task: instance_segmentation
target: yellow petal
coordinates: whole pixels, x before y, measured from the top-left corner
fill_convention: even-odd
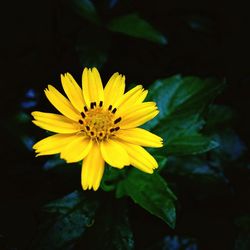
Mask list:
[[[127,109],[137,104],[139,104],[143,102],[147,95],[148,91],[143,89],[142,86],[143,85],[137,85],[137,86],[130,90],[121,97],[117,105],[118,109],[119,112],[122,113]]]
[[[79,118],[79,114],[68,100],[68,99],[63,96],[59,91],[52,86],[50,85],[48,85],[48,89],[45,89],[45,94],[48,99],[54,106],[57,110],[67,117],[75,121],[77,121]]]
[[[31,121],[35,124],[40,127],[44,129],[52,132],[59,133],[67,134],[76,133],[78,130],[79,132],[79,125],[75,122],[61,115],[49,113],[35,111],[33,112],[32,113],[32,117],[33,116],[35,120]]]
[[[121,123],[120,121],[119,125],[122,129],[126,129],[136,127],[141,125],[155,117],[159,112],[154,102],[146,102],[139,104],[129,108],[122,114],[118,113],[117,116],[121,116],[122,118]]]
[[[98,71],[96,68],[90,69],[85,68],[82,75],[82,87],[84,99],[87,106],[90,107],[90,103],[92,102],[96,102],[98,104],[99,102],[104,100],[104,94],[102,82]]]
[[[134,102],[134,104],[139,104],[143,102],[147,96],[148,92],[148,90],[143,90],[142,92]]]
[[[66,160],[68,162],[66,163],[71,163],[80,161],[90,152],[92,145],[92,140],[91,140],[87,137],[80,134],[78,135],[76,135],[74,139],[63,149],[60,156],[61,158]]]
[[[114,107],[116,107],[117,103],[123,95],[124,94],[125,86],[125,76],[119,75],[119,73],[114,73],[116,74],[113,74],[106,85],[104,89],[104,102],[106,107],[109,107],[107,106],[111,105]]]
[[[85,105],[81,88],[79,86],[74,79],[71,74],[68,73],[64,75],[61,75],[61,80],[63,88],[67,96],[74,107],[80,112],[82,112],[84,105]]]
[[[72,139],[76,136],[73,134],[56,134],[51,136],[50,136],[43,139],[39,141],[35,144],[33,145],[33,149],[35,149],[38,154],[37,156],[44,155],[48,155],[60,153],[65,146],[70,142],[72,141]]]
[[[104,159],[110,166],[118,168],[122,168],[126,165],[130,165],[129,157],[125,149],[118,143],[114,140],[110,139],[109,140],[103,141],[100,144],[100,145],[102,156]]]
[[[117,137],[125,141],[130,143],[135,144],[142,146],[149,147],[161,147],[163,146],[162,142],[162,138],[144,129],[140,128],[133,128],[131,129],[119,130],[116,134]]]
[[[128,143],[123,142],[121,143],[128,153],[128,154],[130,158],[131,165],[135,167],[144,172],[149,173],[153,173],[153,169],[157,168],[158,166],[158,164],[151,154],[148,153],[145,149],[140,146]]]
[[[93,143],[93,145],[88,155],[84,158],[82,166],[81,183],[84,190],[93,188],[96,192],[100,184],[103,175],[104,169],[104,161],[101,154],[99,146],[97,143]]]

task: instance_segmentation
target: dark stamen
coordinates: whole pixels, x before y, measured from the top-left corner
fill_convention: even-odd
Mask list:
[[[88,127],[87,125],[86,128],[89,132],[90,129],[89,125]]]
[[[104,134],[101,132],[100,131],[99,136],[102,136]]]
[[[120,128],[121,127],[117,127],[116,126],[115,131],[118,131]]]
[[[90,106],[92,110],[96,105],[96,102],[91,102]]]
[[[81,114],[82,118],[85,118],[86,116],[82,111]]]
[[[79,120],[79,123],[82,124],[83,124],[83,122],[80,118]]]
[[[94,136],[94,132],[92,131],[89,133],[93,136]]]
[[[115,131],[114,127],[113,129],[112,127],[110,130],[111,133]]]
[[[114,124],[116,124],[120,122],[121,121],[121,117],[117,118],[114,122]]]
[[[103,105],[103,101],[100,101],[99,106],[102,107]]]
[[[108,111],[109,109],[109,111],[112,110],[112,105],[109,105]]]
[[[84,107],[84,111],[87,112],[88,110],[88,109],[85,105]]]
[[[115,107],[112,111],[112,112],[114,115],[117,110]]]

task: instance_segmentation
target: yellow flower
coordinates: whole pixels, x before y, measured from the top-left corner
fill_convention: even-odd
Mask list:
[[[150,120],[156,116],[159,112],[154,102],[143,102],[147,95],[148,91],[143,89],[141,85],[136,86],[124,94],[125,88],[125,77],[117,73],[113,74],[103,90],[102,82],[97,68],[89,69],[85,68],[82,75],[82,90],[70,74],[61,75],[62,86],[68,98],[64,97],[57,89],[50,85],[45,90],[45,94],[48,99],[61,114],[48,113],[36,111],[31,113],[34,118],[33,123],[38,126],[46,130],[56,133],[36,143],[33,147],[36,150],[37,156],[44,155],[50,155],[60,153],[60,157],[70,163],[77,162],[83,160],[82,165],[81,183],[84,190],[93,188],[94,190],[98,190],[104,171],[104,166],[106,161],[110,166],[121,169],[125,166],[131,165],[147,173],[153,173],[153,169],[158,167],[157,161],[141,146],[150,147],[162,147],[162,139],[156,135],[146,130],[137,127]]]

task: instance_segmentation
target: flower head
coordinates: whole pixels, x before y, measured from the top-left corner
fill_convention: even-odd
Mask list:
[[[84,190],[94,188],[92,189],[97,190],[103,177],[105,161],[111,166],[120,169],[126,166],[131,165],[147,173],[153,173],[153,169],[158,167],[157,161],[141,146],[150,147],[162,147],[162,139],[156,135],[146,130],[137,127],[154,118],[159,112],[154,102],[143,102],[147,95],[148,91],[143,89],[141,85],[136,86],[124,94],[125,88],[125,77],[117,73],[113,74],[104,89],[98,70],[96,68],[90,69],[85,68],[82,75],[82,90],[80,87],[69,73],[61,76],[62,86],[68,98],[64,97],[57,89],[50,85],[45,90],[45,95],[52,104],[61,114],[48,113],[36,111],[31,113],[34,118],[33,123],[44,129],[56,133],[36,143],[33,147],[36,150],[37,156],[44,155],[58,154],[69,163],[77,162],[82,160],[82,171],[81,182]]]

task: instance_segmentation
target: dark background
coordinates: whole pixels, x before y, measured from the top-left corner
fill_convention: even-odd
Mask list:
[[[19,127],[13,124],[13,118],[20,110],[20,105],[27,90],[33,88],[42,96],[38,97],[44,102],[43,89],[50,83],[59,84],[60,73],[71,72],[79,82],[83,67],[89,65],[82,65],[75,46],[80,31],[91,29],[90,23],[76,14],[66,1],[12,1],[1,6],[1,71],[0,84],[1,135],[0,214],[0,249],[26,249],[38,225],[37,215],[40,207],[48,201],[62,196],[78,187],[68,181],[66,177],[58,176],[48,172],[44,173],[39,167],[40,159],[34,159],[34,153],[27,151],[17,136]],[[248,7],[239,2],[232,4],[228,2],[196,1],[189,1],[184,5],[177,1],[162,1],[94,1],[103,21],[122,14],[137,12],[165,35],[169,41],[166,46],[156,45],[150,42],[115,34],[111,35],[112,45],[109,49],[109,57],[100,70],[104,83],[115,70],[126,75],[127,82],[142,83],[146,86],[156,79],[179,73],[186,75],[213,76],[226,79],[228,85],[225,91],[216,99],[217,103],[228,105],[236,111],[236,117],[233,127],[249,148],[250,143],[249,116],[250,99],[249,95],[250,73],[250,19]],[[178,197],[186,210],[177,217],[177,227],[175,233],[199,238],[200,249],[234,249],[235,229],[230,222],[231,217],[238,213],[250,211],[248,202],[249,190],[249,172],[237,171],[230,174],[234,181],[234,186],[242,195],[232,198],[216,199],[199,202],[192,200],[192,195]],[[155,231],[173,233],[170,229],[145,212],[137,212],[136,207],[133,215],[138,222],[133,229],[138,231],[137,244],[138,249],[143,249],[145,237],[151,232],[153,236]],[[144,232],[144,228],[137,228],[144,224],[149,228],[149,232]],[[198,20],[199,26],[191,26],[193,20]],[[37,130],[32,127],[29,132]]]

